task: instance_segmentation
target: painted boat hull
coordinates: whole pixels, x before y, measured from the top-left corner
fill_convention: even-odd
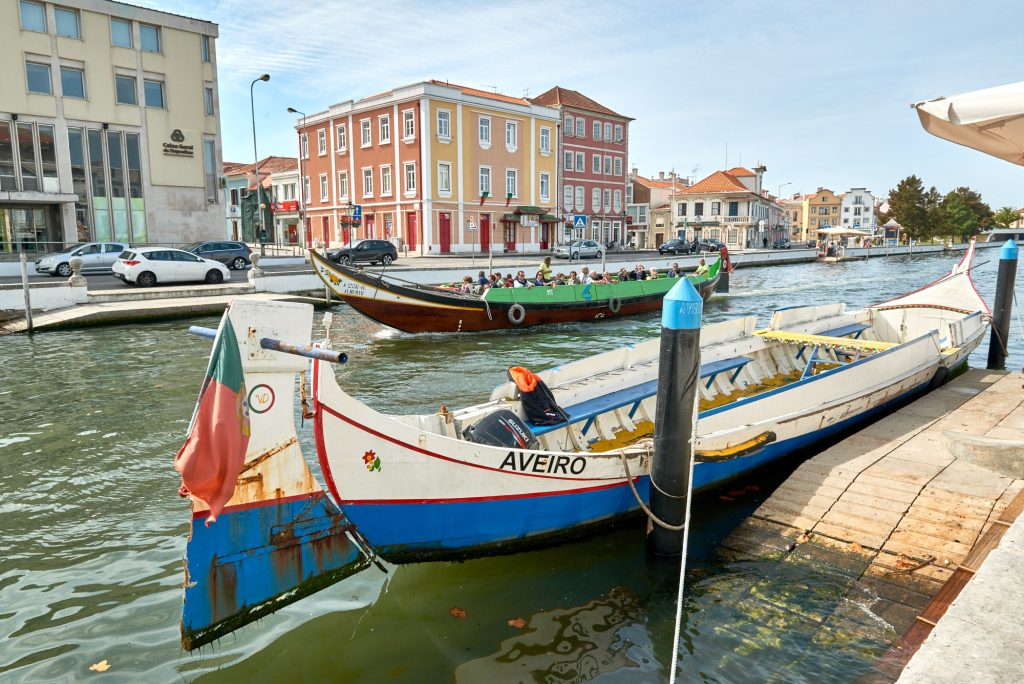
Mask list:
[[[525,328],[543,325],[602,320],[660,312],[664,292],[637,297],[625,297],[615,302],[606,298],[588,301],[545,303],[521,303],[523,319],[517,323],[517,312],[511,311],[516,304],[511,302],[485,302],[482,298],[445,293],[432,288],[420,288],[403,285],[360,270],[334,264],[315,252],[311,252],[314,269],[329,288],[341,299],[365,316],[379,323],[409,333],[433,333],[474,332]],[[720,273],[696,286],[705,301],[714,294],[720,278]]]

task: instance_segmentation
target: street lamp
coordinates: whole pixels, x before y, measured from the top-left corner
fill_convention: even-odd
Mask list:
[[[257,199],[257,205],[260,205],[261,188],[259,174],[259,160],[257,152],[253,89],[256,82],[261,81],[265,82],[270,80],[269,74],[264,74],[253,80],[250,86],[250,95],[252,119],[253,140]],[[265,254],[266,232],[264,222],[263,210],[259,210],[260,216],[260,234],[259,232],[261,256]]]
[[[777,194],[777,198],[781,199],[781,194],[782,188],[792,184],[792,182],[787,182],[779,185],[779,188]]]
[[[299,150],[298,154],[299,176],[298,182],[299,190],[299,216],[302,229],[302,245],[309,246],[309,238],[306,232],[304,185],[303,167],[302,163],[303,157],[303,152],[301,142],[301,137],[305,130],[305,124],[306,114],[291,107],[287,107],[287,112],[294,114],[300,114],[302,117],[301,130],[299,134]]]

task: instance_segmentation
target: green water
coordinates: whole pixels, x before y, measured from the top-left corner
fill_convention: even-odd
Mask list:
[[[672,655],[677,579],[675,568],[647,563],[641,527],[624,528],[592,540],[539,551],[459,563],[433,563],[365,571],[194,653],[180,651],[178,626],[188,505],[176,495],[178,479],[170,463],[183,438],[209,351],[209,342],[184,334],[189,321],[0,338],[0,682],[74,681],[92,676],[111,682],[349,682],[666,682]],[[680,662],[682,681],[853,681],[896,636],[854,598],[836,603],[844,578],[828,575],[803,586],[780,564],[724,559],[718,544],[785,476],[792,462],[727,491],[695,502]],[[542,368],[649,337],[657,332],[657,317],[511,333],[452,337],[399,335],[337,306],[332,343],[350,352],[350,363],[338,374],[343,387],[375,407],[392,412],[429,411],[483,401],[511,364]],[[706,304],[705,319],[710,321],[787,306],[843,300],[854,306],[890,297],[931,280],[952,266],[950,257],[929,257],[744,269],[733,274],[733,295]],[[819,629],[819,619],[839,611],[860,618],[858,631],[837,633]],[[995,279],[995,253],[983,252],[974,280],[989,300]],[[1010,365],[1019,367],[1024,356],[1019,337],[1014,336]],[[308,458],[314,454],[308,425],[299,434]],[[104,659],[111,667],[101,675],[87,669]],[[983,347],[971,361],[983,366]]]

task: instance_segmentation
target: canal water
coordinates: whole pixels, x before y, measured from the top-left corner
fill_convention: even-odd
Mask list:
[[[648,564],[639,525],[591,540],[544,550],[459,563],[434,563],[366,570],[190,655],[179,647],[182,565],[189,513],[179,496],[172,458],[182,442],[206,363],[210,342],[186,334],[187,321],[0,338],[0,660],[0,682],[76,681],[93,675],[111,682],[516,682],[666,682],[672,657],[677,579],[674,567]],[[771,582],[760,563],[725,562],[715,553],[720,541],[780,483],[796,463],[792,462],[695,502],[680,660],[681,681],[853,681],[897,636],[882,622],[854,634],[823,639],[748,606],[744,598]],[[658,317],[501,334],[414,337],[395,333],[336,306],[332,343],[351,355],[338,377],[345,388],[379,410],[416,413],[483,401],[512,364],[540,369],[658,334]],[[953,257],[932,255],[827,265],[810,264],[742,269],[733,273],[733,293],[706,304],[706,321],[769,311],[775,307],[841,301],[857,307],[912,290],[949,270]],[[974,277],[982,294],[991,302],[997,251],[982,251]],[[813,613],[823,592],[808,585],[792,592],[791,603]],[[1010,367],[1019,369],[1024,359],[1019,322],[1014,319]],[[308,423],[300,433],[307,457],[314,453]],[[88,667],[105,659],[111,668],[100,676]],[[972,365],[984,367],[986,343],[972,358]],[[215,318],[192,322],[215,326]]]

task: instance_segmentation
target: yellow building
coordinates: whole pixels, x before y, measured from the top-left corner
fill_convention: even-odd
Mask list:
[[[836,196],[830,189],[819,187],[816,192],[805,195],[797,195],[792,198],[781,202],[784,214],[790,225],[790,233],[792,241],[800,241],[817,240],[817,230],[840,225],[841,198]]]
[[[57,4],[35,0],[6,0],[0,4],[0,60],[6,68],[0,84],[0,140],[0,251],[44,251],[60,244],[88,240],[130,242],[180,242],[224,236],[224,213],[217,190],[221,153],[215,52],[216,24],[106,0],[74,0]]]

